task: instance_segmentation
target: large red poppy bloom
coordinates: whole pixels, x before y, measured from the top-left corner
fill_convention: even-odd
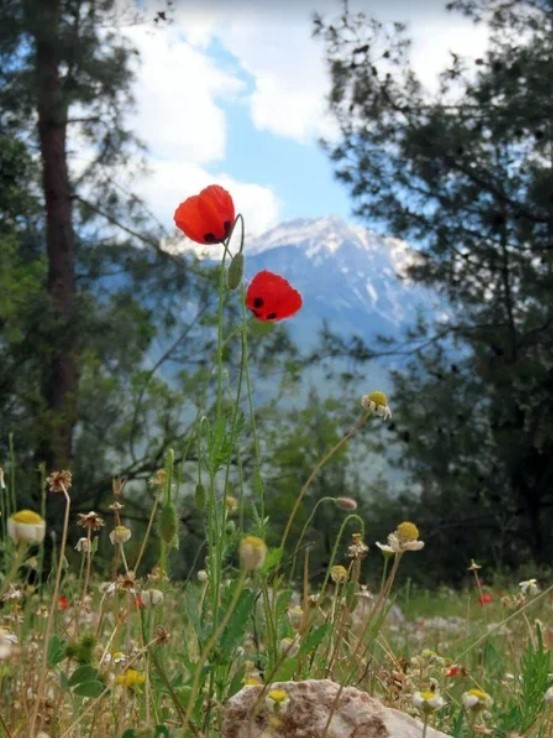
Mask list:
[[[191,196],[179,205],[174,214],[174,220],[177,227],[183,231],[185,235],[197,243],[206,244],[219,243],[225,240],[229,235],[235,220],[235,210],[233,201],[231,196],[225,189],[218,185],[210,185],[204,189],[197,195]]]
[[[287,280],[280,276],[264,269],[254,277],[249,286],[246,295],[246,306],[259,321],[277,321],[293,316],[302,306],[302,298],[299,292],[292,287]]]

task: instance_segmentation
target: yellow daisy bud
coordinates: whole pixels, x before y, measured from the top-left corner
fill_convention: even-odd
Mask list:
[[[419,531],[416,525],[411,522],[407,521],[399,524],[396,531],[398,538],[402,541],[414,541],[418,540],[419,536]]]
[[[348,575],[347,569],[341,565],[336,565],[331,567],[330,572],[331,579],[336,583],[339,583],[347,581]]]
[[[110,540],[113,545],[118,544],[124,544],[130,539],[132,534],[130,529],[123,525],[118,525],[111,531],[110,536]]]
[[[249,535],[243,538],[240,543],[239,548],[239,553],[242,565],[247,570],[259,570],[264,564],[267,552],[267,547],[264,541],[258,537]]]
[[[44,539],[46,527],[44,519],[37,513],[27,509],[16,512],[8,518],[7,527],[8,535],[16,544],[23,543],[31,545],[41,543]]]

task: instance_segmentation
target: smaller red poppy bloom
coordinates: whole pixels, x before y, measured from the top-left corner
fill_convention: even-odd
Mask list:
[[[203,244],[211,244],[223,242],[229,235],[235,220],[235,210],[233,201],[231,196],[225,189],[218,185],[209,185],[198,194],[188,198],[178,206],[174,214],[174,220],[177,227],[188,237],[195,242]]]
[[[459,677],[466,677],[468,673],[467,669],[465,667],[457,665],[458,664],[453,664],[446,673],[446,677],[452,678]]]
[[[267,270],[263,270],[254,276],[247,290],[246,297],[246,306],[259,321],[277,321],[293,316],[302,306],[302,298],[299,292],[293,288],[287,280],[280,276]]]
[[[63,595],[60,595],[58,599],[58,608],[63,611],[67,609],[69,605],[69,601],[67,597]]]
[[[483,606],[492,603],[493,599],[491,595],[488,593],[482,593],[479,599],[479,604]]]
[[[140,608],[144,608],[144,604],[139,594],[135,598],[135,604],[140,610]]]

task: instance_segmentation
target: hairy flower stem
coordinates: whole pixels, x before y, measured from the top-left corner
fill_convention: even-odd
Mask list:
[[[423,730],[422,734],[422,738],[426,738],[427,733],[428,721],[428,714],[425,713],[424,717]]]
[[[314,517],[317,510],[322,503],[330,501],[334,501],[335,498],[331,496],[325,496],[320,498],[313,507],[310,514],[307,519],[298,538],[292,557],[292,562],[290,576],[290,581],[294,580],[293,579],[297,556],[300,549],[301,542],[306,533],[309,526]]]
[[[146,531],[142,541],[141,547],[137,558],[134,565],[134,571],[138,573],[138,568],[141,562],[145,552],[146,548],[153,526],[159,502],[159,496],[157,493],[154,498],[154,499],[149,518]]]
[[[320,589],[321,596],[323,595],[328,584],[331,569],[336,559],[342,536],[347,525],[351,520],[355,520],[359,524],[362,538],[365,534],[365,527],[363,519],[355,513],[350,513],[343,521],[338,532],[332,551],[329,563],[328,564],[326,574]]]
[[[14,558],[10,569],[6,575],[0,589],[0,599],[8,588],[14,576],[16,575],[19,568],[23,562],[28,549],[28,545],[21,543],[17,545],[17,546]]]
[[[351,657],[351,661],[354,665],[354,673],[357,668],[360,654],[362,650],[366,653],[366,649],[363,650],[364,639],[374,619],[375,614],[381,609],[390,591],[398,569],[401,558],[401,554],[396,554],[391,571],[385,586],[381,591],[373,609],[359,636],[357,645]],[[339,687],[321,738],[326,738],[333,715],[337,708],[343,690],[349,680],[343,681]],[[370,648],[371,644],[367,647]]]
[[[377,634],[383,619],[383,610],[392,588],[403,553],[397,553],[394,558],[391,571],[386,581],[384,586],[379,593],[377,600],[364,627],[359,639],[358,645],[354,653],[355,665],[353,674],[357,668],[357,664],[362,665],[365,658],[368,657],[372,644],[372,640],[366,645],[362,652],[360,657],[358,658],[359,647],[363,645],[363,641],[371,625],[376,621],[375,630]]]
[[[91,529],[88,527],[87,534],[88,545],[85,553],[86,561],[86,566],[84,582],[82,594],[77,609],[75,620],[75,631],[77,634],[79,626],[80,619],[87,595],[89,585],[91,572],[91,562],[92,558],[91,551]]]
[[[353,428],[341,438],[339,442],[329,451],[323,457],[316,465],[301,489],[288,520],[280,545],[283,549],[289,536],[293,521],[298,511],[302,501],[312,482],[323,467],[364,425],[372,413],[367,410]]]
[[[191,712],[194,706],[197,696],[202,675],[202,669],[209,656],[227,625],[235,609],[241,594],[243,590],[248,572],[246,569],[242,569],[233,597],[224,616],[217,626],[203,650],[195,666],[194,679],[192,684],[190,696],[186,710],[186,721],[185,726],[189,723]]]
[[[528,602],[520,609],[516,610],[503,620],[495,625],[491,626],[484,634],[462,651],[454,658],[454,662],[458,663],[469,653],[496,632],[513,619],[525,611],[529,606],[534,605],[539,601],[549,596],[553,591],[553,585],[551,585],[538,595]]]
[[[45,684],[48,668],[48,656],[49,642],[54,622],[55,613],[59,595],[68,531],[71,500],[64,484],[60,482],[61,489],[65,498],[65,510],[61,543],[59,555],[59,559],[54,587],[48,617],[44,639],[44,643],[38,685],[29,728],[29,737],[34,738],[38,715],[44,692]]]
[[[84,707],[82,711],[74,722],[70,724],[68,728],[59,735],[58,738],[67,738],[75,735],[74,730],[79,726],[83,719],[88,713],[97,708],[99,701],[108,694],[112,688],[109,684],[105,688],[96,698],[90,699],[89,703]],[[121,673],[123,674],[145,653],[154,645],[158,644],[158,637],[156,637],[136,652],[129,660],[126,664],[124,669]],[[35,733],[29,733],[29,738],[35,738]]]

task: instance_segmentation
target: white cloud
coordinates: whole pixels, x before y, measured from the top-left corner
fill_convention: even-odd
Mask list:
[[[234,73],[221,67],[202,49],[193,47],[175,27],[154,31],[134,26],[125,32],[140,53],[135,90],[137,109],[130,114],[130,125],[148,147],[147,163],[150,174],[132,183],[133,189],[143,197],[150,210],[169,232],[173,229],[173,213],[179,202],[213,182],[226,186],[245,215],[248,229],[256,235],[273,226],[279,220],[279,203],[272,189],[252,182],[237,181],[224,173],[210,174],[205,167],[225,160],[227,143],[225,114],[219,102],[240,95],[245,85]]]
[[[299,0],[285,4],[281,2],[244,0],[205,0],[200,7],[185,1],[177,4],[177,22],[190,42],[205,48],[214,38],[235,57],[253,80],[253,89],[248,98],[252,121],[257,128],[304,143],[312,143],[318,136],[329,137],[336,133],[336,124],[327,111],[326,97],[330,90],[330,81],[324,58],[324,43],[311,38],[313,11],[332,19],[342,10],[337,0]],[[351,11],[363,10],[367,16],[374,15],[384,22],[401,21],[408,24],[408,33],[413,39],[411,58],[414,69],[425,86],[432,91],[437,89],[437,74],[451,62],[450,50],[462,55],[477,56],[483,53],[488,40],[485,26],[476,26],[458,14],[446,13],[444,0],[427,0],[423,3],[404,0],[389,0],[384,4],[378,0],[350,0]]]
[[[271,188],[254,183],[239,181],[222,172],[213,175],[207,172],[201,165],[179,161],[152,159],[149,164],[150,175],[134,183],[134,190],[144,199],[148,206],[169,233],[175,231],[173,216],[176,207],[189,196],[197,193],[209,184],[217,183],[226,188],[232,195],[237,212],[241,212],[244,217],[247,232],[257,236],[277,224],[280,219],[280,204],[277,197]]]
[[[216,101],[221,98],[228,99],[242,91],[243,84],[238,78],[215,64],[208,55],[195,49],[174,29],[170,28],[163,31],[150,31],[140,27],[128,28],[126,34],[140,51],[140,61],[135,88],[137,110],[132,117],[132,124],[146,142],[153,155],[162,158],[188,160],[195,162],[209,162],[223,159],[226,151],[226,122],[224,114]]]
[[[159,220],[172,229],[172,214],[179,201],[215,180],[228,187],[246,217],[248,230],[257,234],[277,224],[282,207],[271,187],[234,179],[224,173],[227,150],[227,122],[222,103],[233,99],[248,106],[254,127],[312,146],[318,136],[333,137],[337,127],[326,111],[326,99],[330,86],[322,42],[311,38],[313,9],[331,18],[341,11],[336,0],[318,0],[313,8],[309,0],[286,3],[229,0],[178,0],[173,25],[148,31],[139,26],[125,31],[142,54],[135,89],[138,108],[130,124],[149,147],[151,177],[135,184]],[[405,0],[388,0],[385,6],[377,0],[350,0],[354,10],[362,6],[367,15],[376,14],[382,21],[404,20],[413,39],[412,64],[428,89],[436,89],[437,72],[450,62],[449,49],[461,54],[480,55],[486,46],[486,30],[457,15],[445,14],[442,0],[427,0],[423,5]],[[216,166],[220,174],[208,174],[207,167],[213,172]]]
[[[224,42],[252,77],[254,81],[254,89],[249,100],[252,119],[257,129],[267,131],[305,143],[311,142],[318,137],[331,135],[335,130],[335,125],[327,111],[326,99],[329,83],[323,59],[323,49],[310,38],[311,23],[308,17],[302,21],[289,26],[274,24],[259,28],[232,26],[224,36]]]

